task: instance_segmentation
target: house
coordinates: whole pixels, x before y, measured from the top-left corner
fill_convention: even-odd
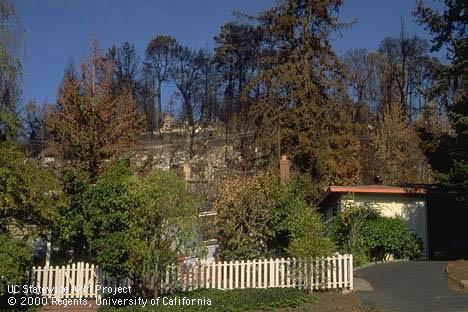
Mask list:
[[[170,115],[169,114],[165,116],[163,120],[163,124],[162,131],[165,132],[170,132],[173,130],[175,123],[175,122],[174,118]]]
[[[339,211],[348,205],[353,203],[360,204],[366,203],[370,204],[380,211],[383,216],[394,217],[399,217],[405,220],[410,230],[414,231],[423,240],[423,257],[429,257],[427,198],[429,188],[420,186],[396,186],[374,185],[362,185],[358,186],[330,186],[320,199],[318,206],[327,221]]]

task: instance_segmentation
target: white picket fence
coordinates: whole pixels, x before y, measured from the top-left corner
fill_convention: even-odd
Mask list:
[[[80,262],[65,266],[55,266],[33,267],[31,274],[31,285],[41,289],[42,295],[47,297],[64,298],[95,298],[102,295],[102,287],[125,286],[129,286],[131,281],[127,280],[118,282],[113,278],[103,273],[101,269],[93,264]]]
[[[176,289],[187,291],[201,288],[228,289],[291,287],[315,290],[336,289],[353,289],[353,264],[352,255],[337,255],[332,257],[307,260],[291,259],[265,259],[249,261],[241,261],[197,263],[180,267],[173,266],[166,271],[166,276],[162,276],[161,289],[168,291]]]
[[[342,289],[353,289],[353,260],[352,255],[337,255],[330,257],[307,260],[293,259],[259,259],[250,261],[210,262],[200,262],[194,261],[176,266],[171,266],[161,275],[160,288],[163,293],[178,290],[189,291],[202,288],[222,289],[267,288],[279,287],[284,289],[289,287],[313,290]],[[65,298],[76,297],[94,298],[101,295],[96,286],[126,286],[130,285],[130,281],[118,282],[114,279],[107,277],[97,266],[81,263],[58,267],[34,267],[32,273],[32,284],[50,290],[45,296]]]

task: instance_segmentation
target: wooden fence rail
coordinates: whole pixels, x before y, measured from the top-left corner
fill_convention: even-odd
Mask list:
[[[203,262],[194,261],[168,267],[160,278],[160,288],[163,293],[179,290],[188,291],[203,288],[221,289],[270,288],[276,287],[283,288],[290,287],[313,290],[340,289],[353,289],[353,260],[352,255],[337,255],[331,257],[307,260],[290,258],[284,259],[258,259],[245,261]],[[48,290],[44,295],[50,297],[68,298],[75,297],[94,298],[101,295],[99,290],[108,286],[130,286],[130,280],[118,281],[105,275],[98,267],[87,263],[79,262],[80,263],[58,267],[34,267],[32,271],[32,285]]]

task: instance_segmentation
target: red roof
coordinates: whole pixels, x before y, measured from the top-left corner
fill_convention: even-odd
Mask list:
[[[398,186],[376,185],[359,185],[357,186],[330,186],[327,190],[321,197],[319,201],[319,204],[332,194],[343,193],[361,193],[384,194],[403,194],[412,195],[416,194],[423,195],[427,194],[427,187],[417,186]]]

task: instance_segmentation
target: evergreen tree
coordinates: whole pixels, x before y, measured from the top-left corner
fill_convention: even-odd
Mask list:
[[[7,0],[0,0],[0,141],[10,140],[16,137],[18,122],[18,118],[16,111],[21,91],[20,81],[22,68],[18,52],[23,43],[23,39],[24,30],[21,25],[17,16],[13,5]]]
[[[257,134],[257,143],[261,144],[266,152],[276,155],[283,153],[290,155],[295,166],[303,173],[307,173],[309,178],[323,186],[331,184],[352,184],[358,182],[360,167],[358,159],[359,142],[353,135],[353,129],[348,108],[342,101],[344,86],[341,73],[344,69],[332,49],[330,42],[330,34],[341,26],[338,21],[337,13],[342,1],[338,0],[291,1],[283,2],[260,15],[257,20],[261,25],[265,37],[259,59],[259,70],[251,83],[247,95],[258,92],[255,98],[255,106],[251,113],[254,123],[258,125]]]
[[[445,12],[440,12],[424,5],[420,0],[414,14],[432,35],[432,51],[438,51],[445,48],[451,64],[440,66],[438,76],[438,83],[433,90],[434,94],[442,93],[448,95],[447,107],[449,111],[449,117],[451,125],[454,131],[453,135],[441,136],[437,147],[433,148],[430,155],[433,166],[440,173],[439,179],[443,187],[449,195],[465,206],[468,205],[468,98],[467,90],[468,78],[467,72],[468,56],[468,40],[466,22],[468,6],[467,1],[444,0]]]

